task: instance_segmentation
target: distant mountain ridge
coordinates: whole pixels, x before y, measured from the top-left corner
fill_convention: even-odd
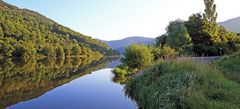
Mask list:
[[[105,41],[109,47],[118,51],[121,53],[123,53],[124,49],[128,46],[132,44],[141,44],[150,45],[155,43],[155,38],[151,38],[138,36],[133,36],[135,37],[128,37],[120,40],[106,41]]]
[[[221,22],[218,24],[224,27],[229,31],[233,32],[240,33],[240,17],[235,18],[231,19],[230,19],[226,21],[222,22]]]

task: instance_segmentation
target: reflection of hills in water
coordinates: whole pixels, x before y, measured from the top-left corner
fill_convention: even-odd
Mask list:
[[[1,60],[0,63],[0,109],[17,103],[21,101],[24,101],[35,98],[40,96],[46,92],[51,90],[59,86],[69,82],[75,79],[107,66],[108,64],[108,59],[102,59],[98,61],[94,61],[85,59],[75,58],[69,58],[64,60],[60,59],[56,59],[48,60],[50,59],[42,60],[34,60],[34,59],[26,61],[21,60],[16,61],[8,60]]]

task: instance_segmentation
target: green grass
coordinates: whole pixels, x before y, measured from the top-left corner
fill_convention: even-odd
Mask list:
[[[232,80],[240,84],[240,52],[236,52],[238,53],[235,53],[229,56],[226,56],[216,61],[215,63],[220,69],[224,71],[224,75],[231,80]]]
[[[234,73],[239,73],[240,75],[240,52],[238,52],[229,56],[226,56],[216,61],[216,64],[220,66],[220,67],[226,71]]]
[[[126,94],[135,100],[140,108],[145,109],[236,109],[240,108],[240,85],[226,78],[217,68],[212,65],[206,65],[195,62],[191,60],[184,60],[179,60],[165,61],[161,62],[146,70],[144,74],[130,81],[126,85]]]

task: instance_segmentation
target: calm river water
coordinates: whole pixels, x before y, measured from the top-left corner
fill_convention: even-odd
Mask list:
[[[134,101],[125,96],[124,91],[124,86],[116,83],[112,81],[114,76],[110,71],[120,62],[117,60],[113,61],[108,59],[99,60],[92,63],[87,60],[81,59],[70,59],[68,60],[43,60],[39,61],[37,60],[25,61],[21,63],[10,60],[2,61],[0,64],[0,108],[15,109],[136,109],[137,107]]]

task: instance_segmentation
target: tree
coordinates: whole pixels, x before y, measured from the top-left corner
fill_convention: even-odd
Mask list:
[[[170,46],[170,48],[176,50],[176,53],[177,51],[179,55],[187,55],[192,54],[192,43],[191,38],[186,27],[185,26],[183,21],[179,19],[174,21],[173,21],[169,23],[168,27],[166,28],[167,32],[167,33],[159,37],[157,37],[156,42],[156,46],[161,48],[162,49],[164,48],[162,47]]]
[[[0,55],[6,56],[7,57],[11,57],[14,50],[15,50],[14,47],[4,41],[0,39]]]
[[[240,36],[239,36],[238,37],[237,36],[235,40],[237,51],[240,51]]]
[[[206,56],[218,55],[218,51],[219,47],[218,48],[217,44],[222,41],[221,40],[218,35],[216,31],[216,33],[212,31],[212,24],[205,19],[203,17],[201,14],[193,14],[193,15],[189,17],[189,20],[185,22],[185,26],[187,27],[189,35],[190,35],[193,43],[193,51],[196,55],[201,56],[203,55]],[[214,30],[215,32],[215,29]]]
[[[154,58],[152,52],[152,51],[148,46],[142,45],[140,45],[134,44],[130,46],[125,49],[124,58],[121,59],[121,61],[122,63],[130,68],[136,68],[141,69],[146,67],[152,64],[153,58]]]
[[[0,37],[3,37],[4,35],[1,25],[0,26]]]
[[[218,17],[216,10],[216,4],[214,4],[214,0],[204,0],[205,8],[203,15],[203,19],[207,20],[209,23],[209,25],[206,25],[208,29],[205,30],[208,31],[212,38],[213,37],[216,39],[218,36],[218,25],[216,21],[217,19],[217,15]],[[214,42],[217,43],[219,42],[219,39],[218,42]],[[213,40],[216,41],[217,41],[217,40]]]
[[[161,47],[165,45],[166,43],[166,41],[168,36],[169,35],[165,34],[163,35],[162,35],[156,38],[156,45],[157,47]]]
[[[51,58],[52,57],[56,57],[56,52],[54,46],[50,45],[51,44],[46,44],[43,49],[43,51],[44,55]]]
[[[36,53],[35,44],[29,41],[21,41],[18,43],[16,43],[14,53],[13,51],[13,56],[16,57],[30,58],[30,57],[35,55]]]
[[[185,26],[183,21],[179,19],[171,22],[170,22],[167,28],[167,34],[168,34],[166,38],[166,44],[173,48],[174,49],[180,53],[178,54],[187,54],[187,52],[191,52],[192,51],[187,51],[188,49],[186,48],[190,46],[189,45],[193,42],[191,42],[191,37],[190,37],[186,27]]]
[[[69,45],[68,45],[64,46],[64,48],[65,56],[68,57],[71,55],[71,46]]]
[[[205,12],[203,15],[204,19],[205,19],[210,22],[213,23],[215,23],[217,19],[218,14],[216,12],[216,4],[214,4],[214,0],[204,0],[205,8],[204,12]]]
[[[72,55],[79,56],[80,56],[82,52],[80,46],[76,45],[73,46],[71,52],[72,50]]]
[[[57,46],[56,51],[56,56],[59,57],[64,58],[65,57],[65,53],[63,47],[59,46]]]

